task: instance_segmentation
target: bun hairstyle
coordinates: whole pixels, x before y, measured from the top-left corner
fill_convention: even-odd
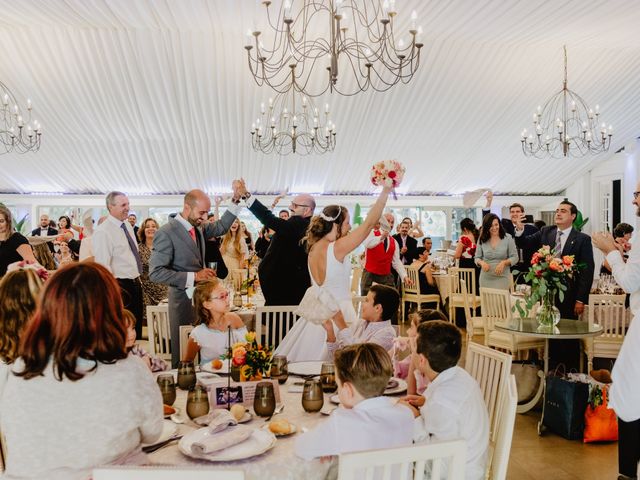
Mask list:
[[[330,205],[323,208],[322,212],[318,215],[313,216],[307,229],[306,235],[301,241],[307,243],[307,250],[310,250],[313,244],[314,244],[326,235],[332,231],[334,223],[338,226],[337,236],[336,239],[340,238],[342,234],[340,226],[344,221],[348,213],[347,207],[336,205]]]
[[[466,230],[473,234],[474,237],[477,242],[479,235],[478,229],[476,227],[475,223],[469,218],[465,218],[461,220],[460,225],[461,230]]]

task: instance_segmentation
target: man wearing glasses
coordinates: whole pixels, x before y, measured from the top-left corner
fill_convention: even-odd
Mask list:
[[[274,231],[268,250],[260,263],[258,271],[262,290],[265,298],[265,305],[298,305],[311,283],[307,263],[307,253],[305,245],[301,244],[301,240],[305,235],[316,205],[312,195],[302,194],[295,196],[289,206],[290,215],[289,219],[284,219],[275,215],[264,205],[247,191],[246,187],[242,181],[241,196],[246,202],[249,209],[264,226]]]
[[[640,320],[635,320],[640,310],[640,248],[635,242],[631,248],[628,261],[624,263],[622,246],[615,241],[610,233],[600,232],[592,234],[593,245],[602,251],[611,267],[615,280],[630,296],[630,307],[634,317],[628,329],[612,373],[613,382],[611,387],[609,407],[615,411],[619,418],[619,433],[618,456],[620,479],[636,478],[636,470],[640,456]],[[638,182],[637,191],[633,193],[633,203],[637,208],[636,215],[640,217],[640,184]]]

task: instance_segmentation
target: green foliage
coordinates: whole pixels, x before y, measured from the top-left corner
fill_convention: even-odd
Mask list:
[[[361,215],[361,207],[359,203],[356,203],[354,211],[353,225],[361,225],[363,221],[363,219]]]
[[[576,217],[573,223],[573,226],[576,230],[581,231],[584,226],[586,225],[589,220],[589,218],[583,218],[582,212],[578,210]]]
[[[26,222],[29,216],[27,213],[24,217],[22,217],[18,222],[14,217],[13,222],[13,226],[16,231],[23,234],[27,233],[24,230],[26,226]],[[0,206],[7,208],[6,205],[0,202]]]

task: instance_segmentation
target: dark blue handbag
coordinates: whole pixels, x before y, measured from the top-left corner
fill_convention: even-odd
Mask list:
[[[549,375],[546,379],[546,388],[543,425],[562,437],[571,440],[582,439],[584,427],[584,416],[588,401],[589,393],[589,384],[571,381],[561,377]]]

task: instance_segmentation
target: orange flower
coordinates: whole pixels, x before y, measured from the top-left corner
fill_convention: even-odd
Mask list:
[[[566,255],[562,257],[562,261],[565,266],[568,267],[573,267],[574,257],[573,255]]]
[[[541,255],[537,252],[533,254],[531,261],[531,265],[535,265],[539,264],[541,257]]]
[[[549,264],[549,269],[556,272],[560,272],[564,271],[564,268],[558,259],[553,259]]]

